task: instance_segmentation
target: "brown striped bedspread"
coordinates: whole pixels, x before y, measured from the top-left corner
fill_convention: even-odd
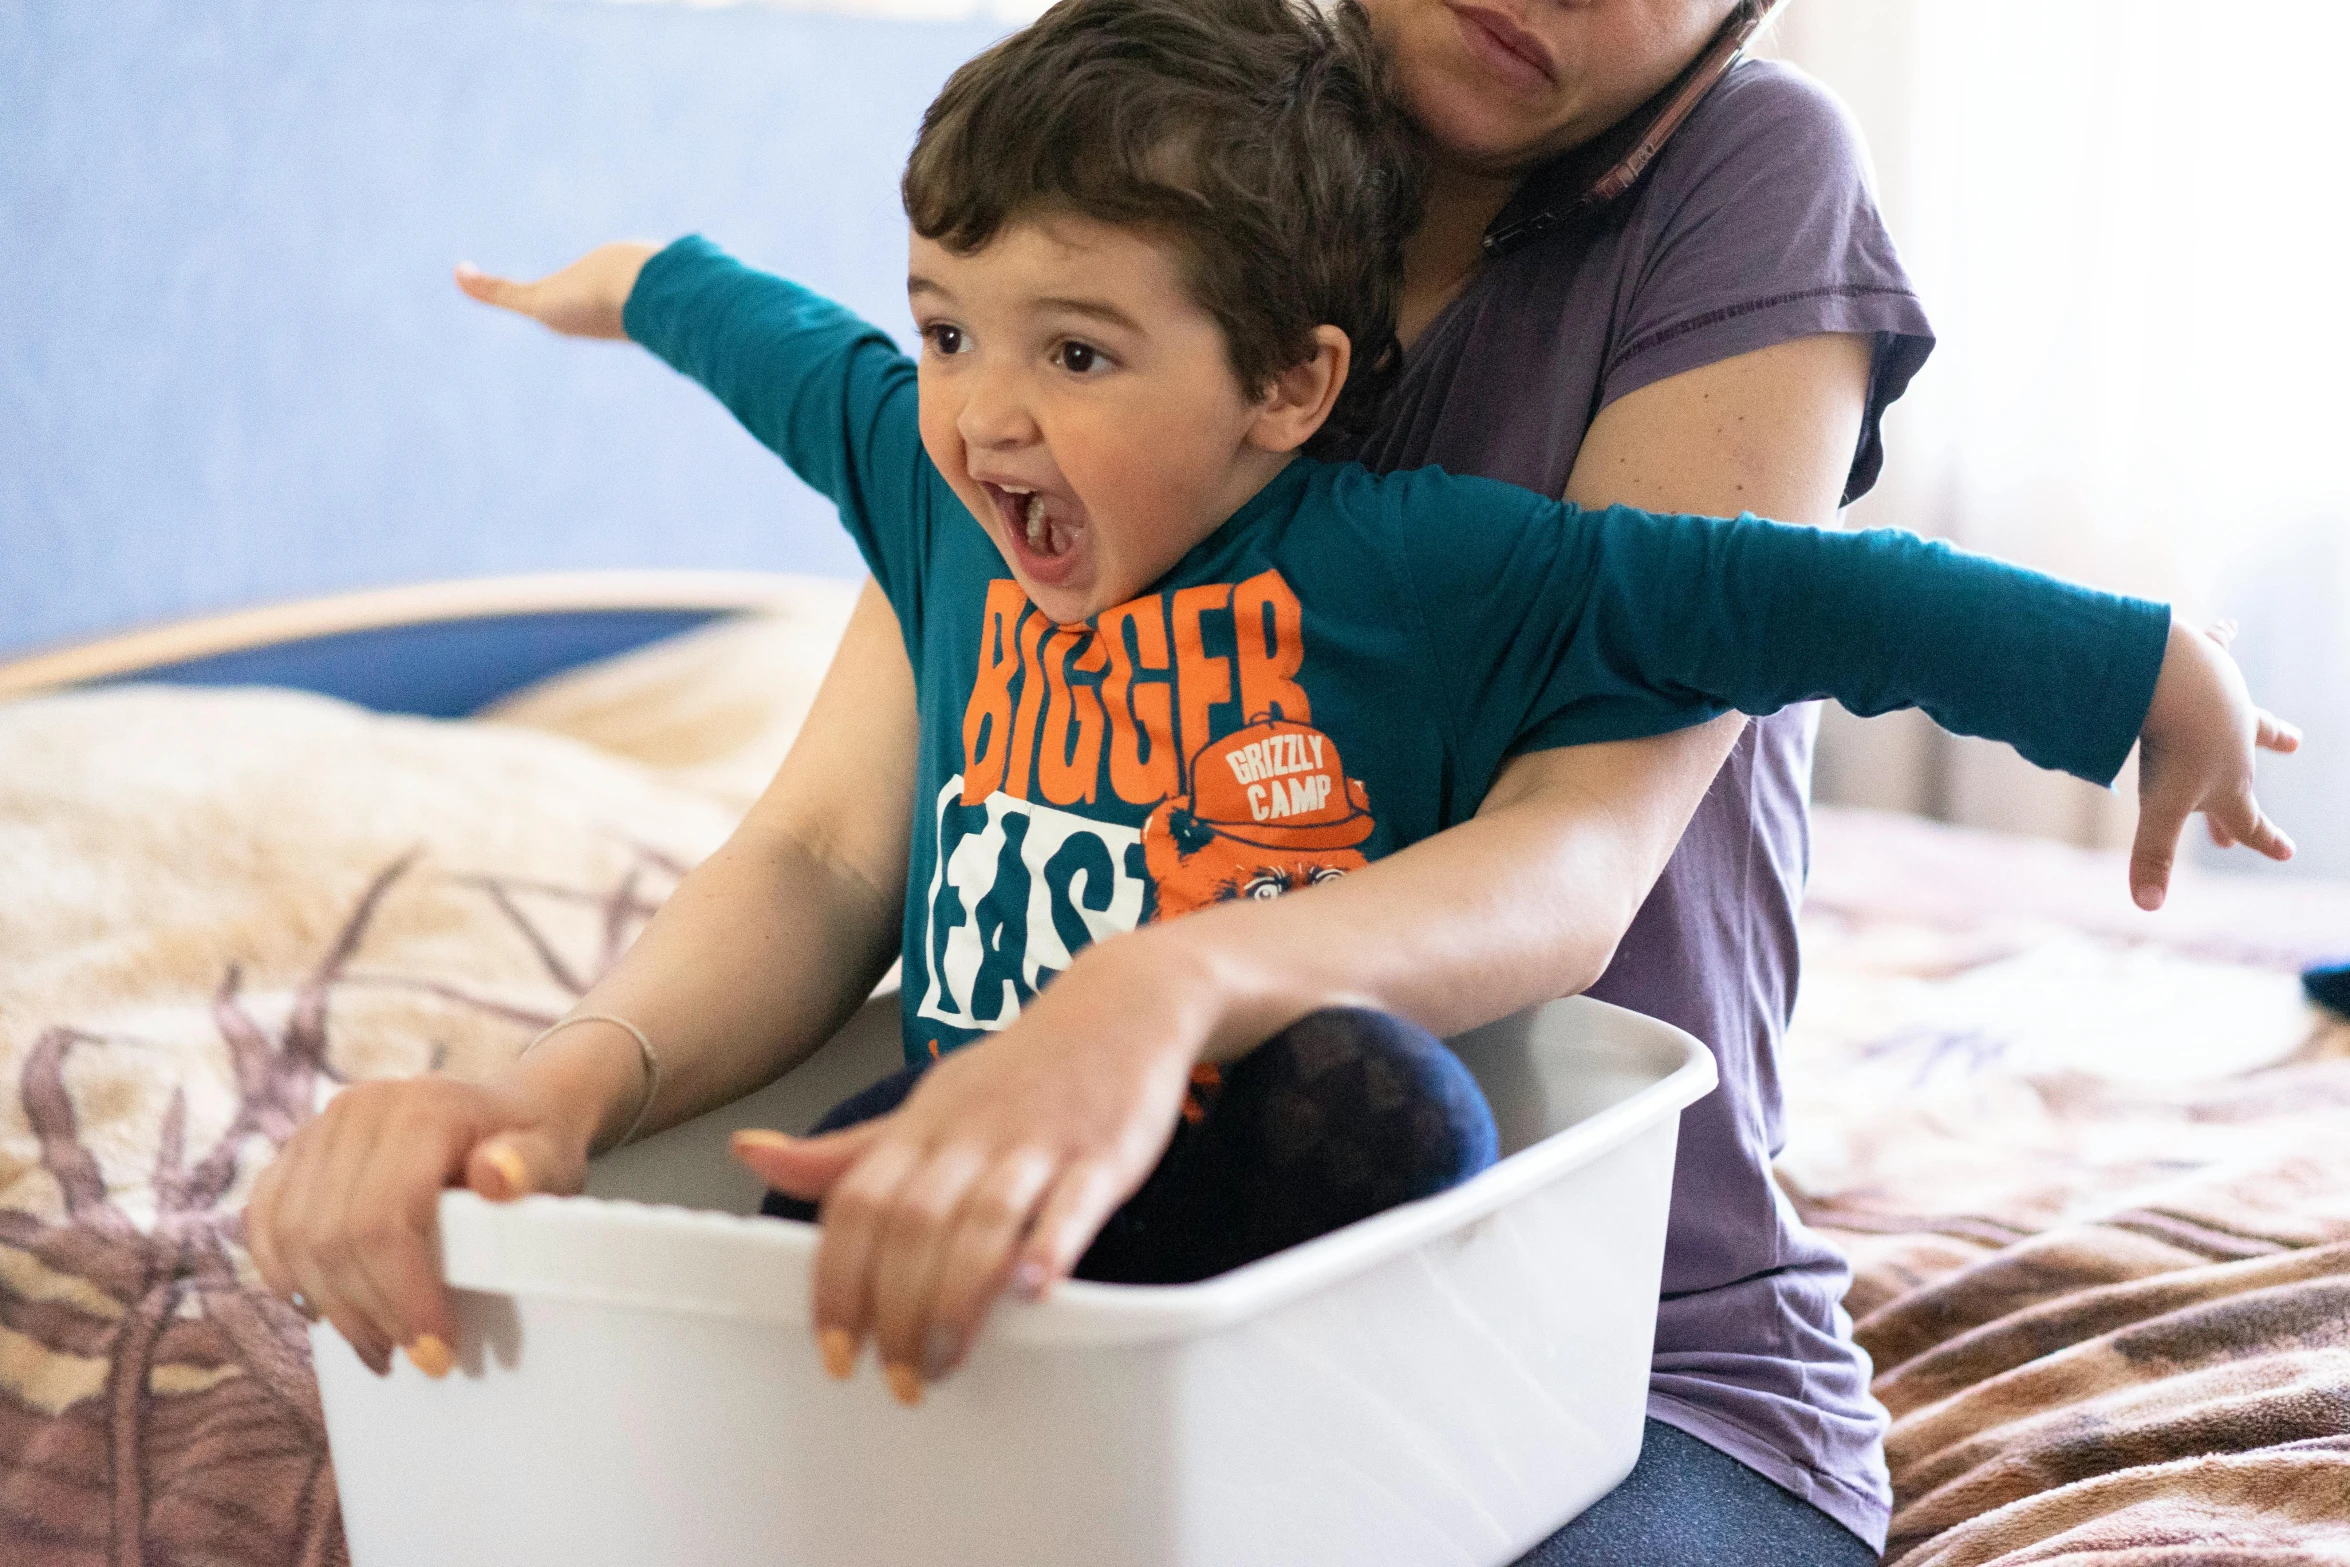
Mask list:
[[[257,1289],[238,1237],[238,1206],[273,1149],[342,1081],[427,1070],[488,1071],[593,981],[690,863],[716,845],[799,714],[763,724],[760,756],[738,766],[678,715],[713,679],[724,638],[654,680],[640,663],[602,690],[574,687],[498,726],[391,721],[286,693],[109,691],[0,709],[0,1562],[27,1567],[273,1567],[343,1560],[333,1487],[299,1323]],[[2350,1042],[2301,1008],[2288,969],[2349,926],[2350,893],[2188,892],[2160,926],[2130,925],[2115,866],[1906,822],[1823,813],[1802,1025],[1790,1049],[1789,1190],[1856,1251],[1855,1313],[1895,1415],[1896,1557],[1916,1564],[2350,1561]],[[798,657],[814,674],[838,617]]]
[[[2350,889],[2214,880],[2186,883],[2159,919],[2128,909],[2119,860],[1866,815],[1824,812],[1808,923],[1806,991],[1787,1058],[1791,1138],[1781,1176],[1809,1220],[1836,1232],[1856,1261],[1850,1308],[1894,1424],[1887,1447],[1897,1503],[1887,1560],[1914,1567],[2063,1562],[2071,1567],[2350,1562],[2350,1026],[2305,1007],[2293,974],[2302,962],[2350,949]]]

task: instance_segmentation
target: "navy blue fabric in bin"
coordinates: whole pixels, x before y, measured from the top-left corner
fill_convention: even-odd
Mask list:
[[[2345,1017],[2350,1017],[2350,961],[2336,964],[2318,965],[2304,970],[2302,977],[2305,991],[2311,1001]]]
[[[1077,1277],[1103,1282],[1171,1284],[1212,1277],[1398,1205],[1448,1189],[1497,1161],[1499,1132],[1472,1074],[1443,1042],[1409,1022],[1369,1009],[1327,1009],[1302,1019],[1217,1075],[1198,1082],[1167,1150],[1141,1188],[1115,1212],[1076,1269]],[[846,1100],[818,1123],[817,1132],[837,1130],[886,1114],[902,1102],[932,1063],[908,1067]],[[771,1216],[814,1220],[814,1205],[771,1192],[762,1210]]]

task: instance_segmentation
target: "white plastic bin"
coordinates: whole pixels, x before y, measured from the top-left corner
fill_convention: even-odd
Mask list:
[[[442,1198],[444,1268],[459,1292],[459,1370],[435,1384],[404,1363],[380,1381],[323,1325],[311,1334],[354,1567],[649,1567],[673,1563],[823,1567],[1381,1567],[1492,1567],[1512,1560],[1627,1474],[1639,1447],[1679,1110],[1714,1086],[1712,1058],[1686,1033],[1582,998],[1539,1007],[1454,1041],[1495,1105],[1505,1158],[1475,1180],[1210,1281],[1162,1288],[1069,1283],[1043,1304],[1001,1303],[963,1369],[912,1411],[892,1403],[870,1362],[845,1386],[825,1377],[807,1325],[811,1230],[755,1217],[756,1184],[725,1155],[725,1134],[741,1124],[804,1127],[841,1095],[897,1063],[896,997],[878,998],[817,1058],[769,1090],[600,1163],[588,1197],[490,1205],[462,1192]]]

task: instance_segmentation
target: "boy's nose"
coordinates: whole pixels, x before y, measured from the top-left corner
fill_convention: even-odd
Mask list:
[[[966,395],[958,417],[958,429],[968,446],[996,448],[1026,444],[1037,438],[1037,428],[1015,386],[1002,373],[981,373],[966,381]]]

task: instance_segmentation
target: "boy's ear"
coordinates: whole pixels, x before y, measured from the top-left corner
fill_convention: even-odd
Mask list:
[[[1274,377],[1264,393],[1250,438],[1253,444],[1272,452],[1292,452],[1306,443],[1325,423],[1343,387],[1351,364],[1351,344],[1345,332],[1334,325],[1325,324],[1314,327],[1312,355]]]

